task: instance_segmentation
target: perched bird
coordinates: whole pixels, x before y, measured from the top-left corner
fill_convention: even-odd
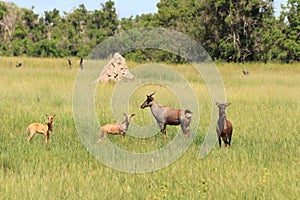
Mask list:
[[[83,58],[81,58],[80,61],[80,68],[82,71],[83,67]]]
[[[69,68],[72,68],[72,64],[70,59],[66,59],[68,60]]]
[[[17,63],[16,66],[18,68],[22,66],[22,63]]]
[[[242,71],[243,72],[243,76],[244,74],[245,76],[249,74],[250,73],[247,69]]]

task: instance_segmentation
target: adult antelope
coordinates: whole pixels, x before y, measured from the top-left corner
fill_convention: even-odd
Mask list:
[[[70,59],[67,59],[69,66],[70,70],[72,67],[72,63]]]
[[[192,113],[190,110],[182,110],[174,109],[170,107],[164,106],[159,105],[154,99],[153,96],[155,93],[154,91],[151,95],[146,95],[147,97],[143,104],[139,107],[143,109],[147,107],[150,107],[151,111],[157,122],[160,128],[162,133],[164,134],[163,137],[166,138],[166,126],[169,125],[180,125],[183,133],[184,134],[186,138],[190,136],[190,128],[189,126],[191,121]]]
[[[233,130],[233,128],[232,124],[230,120],[227,120],[225,110],[231,103],[220,103],[216,102],[216,104],[219,109],[219,118],[218,120],[216,129],[218,137],[219,145],[221,148],[221,137],[224,142],[226,148],[228,144],[230,146],[231,139]]]
[[[83,69],[83,58],[80,58],[80,62],[79,66],[82,71]]]
[[[248,69],[246,69],[242,71],[244,76],[250,75],[248,74],[250,73]]]
[[[30,134],[28,138],[28,143],[30,143],[30,141],[35,134],[38,133],[43,134],[45,139],[45,143],[47,143],[49,139],[50,135],[50,131],[54,130],[53,129],[53,124],[52,126],[53,120],[53,118],[57,115],[46,115],[48,114],[44,115],[48,118],[48,122],[43,124],[39,123],[33,123],[28,126],[26,130],[27,134],[29,132]]]

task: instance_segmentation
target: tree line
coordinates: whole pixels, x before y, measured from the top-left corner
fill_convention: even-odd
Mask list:
[[[107,38],[135,28],[160,27],[182,32],[202,45],[214,60],[233,62],[263,62],[276,61],[289,63],[294,62],[299,62],[300,54],[300,15],[299,10],[300,0],[288,0],[287,5],[283,6],[279,16],[275,17],[273,0],[213,0],[209,1],[189,0],[162,0],[157,4],[158,12],[154,14],[145,14],[118,19],[114,1],[109,0],[104,3],[100,3],[100,9],[89,10],[82,4],[70,12],[61,12],[56,9],[45,11],[42,16],[33,12],[34,6],[30,9],[20,8],[12,3],[0,2],[0,56],[9,56],[58,57],[74,56],[83,57],[88,55],[90,51]],[[180,57],[159,50],[141,49],[129,53],[125,56],[136,61],[141,61],[185,62]]]

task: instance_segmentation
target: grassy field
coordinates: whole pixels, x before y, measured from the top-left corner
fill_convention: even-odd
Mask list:
[[[300,64],[285,65],[277,64],[218,64],[226,89],[227,100],[233,104],[227,109],[227,116],[234,123],[232,146],[226,149],[216,146],[209,155],[202,159],[199,158],[199,151],[205,137],[210,118],[210,99],[205,85],[199,76],[195,75],[190,67],[184,65],[172,66],[189,80],[199,99],[200,117],[199,127],[192,145],[176,162],[161,170],[149,173],[135,174],[118,171],[105,166],[87,151],[76,131],[73,119],[72,102],[72,94],[78,67],[70,70],[65,59],[0,58],[0,131],[0,199],[222,199],[298,199],[300,195],[300,122]],[[144,91],[157,90],[156,98],[159,103],[176,107],[178,103],[174,95],[165,95],[168,91],[164,88],[149,85],[136,91],[130,101],[130,111],[138,113],[139,117],[134,117],[133,122],[137,124],[147,123],[152,120],[149,109],[141,110],[137,108],[145,99]],[[123,148],[131,151],[144,152],[157,149],[167,144],[176,135],[177,127],[168,127],[168,140],[163,140],[157,126],[155,137],[147,139],[137,139],[128,135],[123,142],[119,136],[109,136],[110,140]],[[96,96],[96,109],[100,125],[114,120],[109,107],[111,91],[115,84],[98,85]],[[45,122],[44,114],[57,114],[49,144],[45,145],[43,135],[36,135],[29,146],[25,129],[31,122]],[[244,77],[240,71],[246,68],[250,70],[250,76]],[[21,68],[14,67],[19,60],[24,64]],[[132,68],[138,64],[128,62]]]

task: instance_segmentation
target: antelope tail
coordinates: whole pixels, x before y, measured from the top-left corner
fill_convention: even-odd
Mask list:
[[[185,116],[188,120],[189,119],[191,118],[193,113],[189,110],[187,108],[185,111]]]

